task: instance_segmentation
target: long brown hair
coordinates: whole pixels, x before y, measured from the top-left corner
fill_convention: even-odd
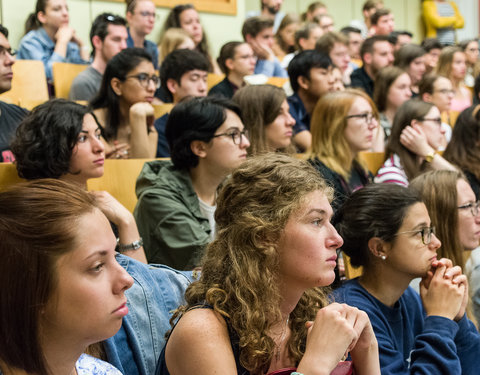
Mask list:
[[[409,181],[427,169],[427,166],[425,162],[419,165],[417,155],[401,144],[400,139],[401,134],[404,128],[410,125],[413,120],[420,120],[425,117],[434,105],[431,103],[425,102],[418,99],[410,99],[402,104],[397,111],[393,121],[391,134],[386,145],[385,160],[386,160],[394,154],[398,154],[402,166]]]
[[[278,241],[289,218],[301,207],[307,194],[320,190],[331,200],[332,191],[312,166],[304,161],[279,153],[270,153],[250,158],[230,176],[219,195],[215,215],[217,227],[217,237],[208,247],[203,260],[201,279],[189,285],[185,295],[187,304],[175,312],[174,318],[180,316],[197,303],[207,303],[228,320],[239,338],[240,364],[252,374],[263,374],[267,372],[276,344],[269,334],[271,326],[283,319],[279,306],[282,297],[278,286],[279,266]],[[327,304],[325,289],[318,287],[305,291],[288,319],[292,334],[287,344],[290,357],[298,363],[302,357],[305,349],[307,330],[304,323],[314,318],[318,310]]]
[[[50,374],[40,342],[40,319],[43,309],[54,293],[58,281],[56,277],[56,261],[62,255],[72,250],[78,237],[76,222],[82,217],[96,208],[94,198],[82,189],[59,180],[45,179],[16,185],[0,193],[0,251],[2,258],[0,265],[0,334],[0,361],[8,368],[16,368],[32,374],[45,375]]]
[[[480,181],[480,104],[475,107],[470,107],[462,112],[457,119],[452,132],[452,137],[443,155],[446,160],[458,166],[462,171],[471,173]]]
[[[282,104],[286,99],[286,95],[283,89],[270,85],[254,85],[244,87],[237,91],[232,100],[239,105],[241,109],[243,122],[249,133],[250,146],[248,150],[250,155],[256,155],[260,153],[269,151],[267,145],[267,141],[265,133],[265,128],[275,120],[281,109]],[[293,146],[278,151],[283,151],[289,153],[294,151]]]
[[[160,36],[160,41],[162,41],[165,33],[168,29],[173,28],[181,28],[180,17],[181,13],[186,10],[191,9],[197,10],[192,4],[179,4],[172,8],[162,28]],[[203,37],[200,43],[197,45],[196,50],[203,54],[207,59],[210,65],[209,72],[213,72],[213,67],[212,58],[210,53],[210,49],[207,36],[204,28],[202,26],[203,30]]]
[[[432,224],[436,229],[436,235],[443,244],[437,251],[439,258],[447,258],[452,260],[453,264],[464,268],[465,264],[464,253],[464,249],[460,241],[458,233],[458,204],[457,183],[459,179],[467,180],[462,173],[457,171],[441,170],[429,171],[418,176],[410,182],[410,187],[416,190],[421,194],[422,200],[425,204],[429,213]]]

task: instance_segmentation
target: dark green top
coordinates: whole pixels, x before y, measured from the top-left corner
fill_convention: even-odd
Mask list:
[[[173,268],[181,270],[191,269],[198,266],[206,245],[210,242],[210,228],[208,219],[204,217],[200,211],[198,197],[194,191],[189,173],[185,170],[177,170],[170,161],[156,161],[146,162],[136,182],[136,193],[138,200],[134,213],[140,234],[144,241],[144,247],[148,262],[168,265]]]

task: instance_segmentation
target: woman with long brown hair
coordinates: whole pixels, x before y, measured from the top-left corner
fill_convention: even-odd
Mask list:
[[[292,134],[295,121],[289,112],[289,107],[284,90],[280,88],[270,85],[254,85],[244,87],[237,91],[233,97],[233,101],[239,105],[242,112],[243,122],[249,135],[250,145],[248,151],[250,155],[254,155],[265,152],[280,151],[291,153],[295,151],[292,142]]]
[[[445,140],[444,135],[445,131],[441,127],[441,119],[439,109],[432,104],[416,99],[412,99],[405,102],[396,113],[392,127],[392,132],[387,143],[384,163],[377,173],[375,183],[390,183],[408,186],[410,180],[428,169],[446,169],[455,170],[456,168],[443,158],[437,151]]]

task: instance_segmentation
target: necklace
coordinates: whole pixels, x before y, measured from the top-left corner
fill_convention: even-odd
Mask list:
[[[277,346],[276,349],[275,358],[277,362],[278,363],[280,359],[281,349],[281,347],[285,338],[288,325],[289,321],[289,317],[287,317],[285,326],[283,327],[283,331],[279,341],[276,346]]]

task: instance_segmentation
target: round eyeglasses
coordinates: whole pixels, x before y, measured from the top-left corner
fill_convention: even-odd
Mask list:
[[[234,130],[224,133],[217,134],[212,137],[213,138],[219,137],[222,136],[227,136],[231,137],[234,144],[239,146],[242,142],[242,136],[243,136],[248,139],[248,130],[244,129],[245,130],[241,131],[238,129],[234,129]]]
[[[136,75],[126,76],[125,79],[133,78],[137,79],[143,88],[147,89],[150,82],[151,81],[153,82],[156,89],[160,88],[160,78],[156,75],[149,76],[147,73],[140,73]]]
[[[368,125],[372,124],[372,123],[375,118],[376,121],[376,118],[374,114],[370,112],[366,112],[368,113],[350,115],[345,117],[347,119],[353,118],[357,118],[364,119],[365,121]]]
[[[421,234],[422,243],[425,245],[431,244],[430,243],[432,239],[432,234],[435,234],[435,227],[433,226],[431,227],[426,227],[419,230],[408,231],[396,233],[396,235],[395,236],[403,234],[411,234],[409,233]]]

